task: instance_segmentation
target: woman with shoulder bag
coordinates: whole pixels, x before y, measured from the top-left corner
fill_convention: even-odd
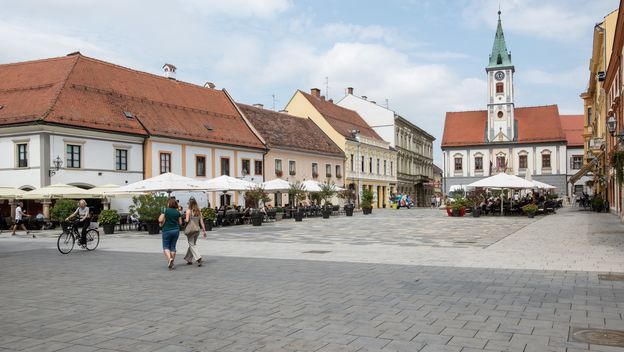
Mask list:
[[[196,244],[199,233],[201,228],[204,238],[207,238],[204,222],[199,208],[195,199],[191,197],[189,200],[188,207],[186,213],[186,227],[184,231],[187,237],[189,246],[185,258],[189,266],[195,261],[197,262],[198,266],[202,266],[202,258],[197,249]]]
[[[176,245],[179,235],[181,223],[181,217],[180,213],[177,209],[177,204],[174,198],[170,198],[167,207],[159,217],[159,223],[162,228],[162,232],[163,252],[168,262],[168,268],[172,271],[174,268],[174,262],[176,254]]]

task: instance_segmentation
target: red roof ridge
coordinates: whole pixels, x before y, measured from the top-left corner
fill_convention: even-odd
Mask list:
[[[526,106],[514,107],[514,109],[519,109],[534,108],[553,107],[558,107],[558,105],[556,104],[548,104],[546,105],[542,105]],[[451,111],[447,111],[447,113],[455,113],[474,112],[480,112],[487,111],[487,109],[478,109],[474,110],[463,110]]]
[[[65,56],[55,57],[40,59],[31,60],[15,62],[5,63],[1,63],[0,66],[14,66],[21,65],[34,64],[44,62],[53,61],[66,60],[70,60],[75,59],[73,55],[69,56]]]

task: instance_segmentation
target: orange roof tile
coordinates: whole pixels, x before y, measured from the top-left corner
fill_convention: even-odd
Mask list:
[[[562,129],[557,105],[548,105],[546,106],[524,107],[515,108],[515,116],[518,131],[517,142],[522,144],[544,142],[561,142],[567,140]],[[487,117],[487,111],[483,110],[477,111],[451,112],[446,113],[445,123],[442,142],[442,147],[477,145],[485,144]]]
[[[0,77],[4,77],[0,85],[0,105],[5,105],[0,111],[0,124],[13,124],[37,121],[116,132],[159,136],[205,142],[259,148],[265,147],[246,123],[225,91],[207,88],[127,68],[77,54],[65,57],[4,65],[0,65]],[[135,118],[124,117],[125,111],[130,112]]]
[[[316,153],[340,157],[344,157],[342,150],[309,118],[302,118],[266,109],[238,103],[239,108],[265,141],[269,148],[281,148],[303,152]]]
[[[566,137],[568,147],[584,147],[584,139],[582,135],[584,130],[584,115],[560,115],[561,126]]]
[[[366,137],[383,141],[383,140],[365,121],[357,112],[337,105],[332,102],[326,101],[307,93],[300,91],[307,99],[325,118],[332,127],[340,134],[348,138],[353,138],[351,131],[355,129],[359,130],[361,135]]]

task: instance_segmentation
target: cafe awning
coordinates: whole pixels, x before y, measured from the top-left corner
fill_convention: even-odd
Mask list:
[[[584,176],[596,166],[598,162],[599,158],[595,158],[589,162],[582,167],[577,173],[570,177],[571,178],[567,181],[572,184],[573,184],[577,182],[580,178]]]

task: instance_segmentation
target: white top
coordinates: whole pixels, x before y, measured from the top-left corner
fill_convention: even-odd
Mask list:
[[[78,207],[76,211],[76,212],[81,220],[85,218],[89,215],[89,209],[86,205],[84,208]]]
[[[22,220],[23,212],[22,213],[22,208],[19,206],[18,205],[15,211],[15,219],[19,221],[20,220]]]

